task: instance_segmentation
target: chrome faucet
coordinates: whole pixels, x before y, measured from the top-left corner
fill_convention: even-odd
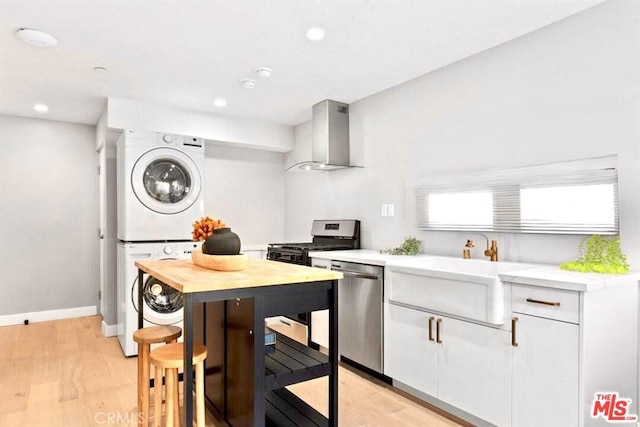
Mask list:
[[[498,262],[498,251],[497,240],[491,240],[491,247],[489,244],[489,240],[487,236],[483,234],[478,233],[478,235],[484,237],[486,241],[486,250],[484,251],[484,255],[490,258],[490,261]],[[475,247],[474,240],[468,239],[465,245],[465,249],[463,249],[463,259],[471,259],[470,252],[470,248]]]

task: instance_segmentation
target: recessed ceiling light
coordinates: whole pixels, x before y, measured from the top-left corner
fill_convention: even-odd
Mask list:
[[[22,28],[15,33],[16,37],[25,42],[33,46],[38,47],[50,47],[55,46],[59,43],[54,37],[47,33],[38,30],[32,29]]]
[[[226,107],[227,103],[228,102],[224,99],[222,98],[218,98],[213,101],[214,105],[219,108],[223,108]]]
[[[311,166],[309,165],[305,165],[304,168],[304,170],[311,170]]]
[[[255,87],[257,84],[257,82],[255,80],[251,79],[244,79],[240,81],[240,85],[244,88],[249,90],[255,88]]]
[[[306,35],[309,40],[316,41],[324,39],[325,33],[324,29],[315,27],[317,28],[312,28],[307,31]]]
[[[254,70],[255,73],[262,78],[268,78],[270,77],[272,73],[272,69],[267,67],[259,67]]]
[[[33,107],[35,111],[42,113],[48,112],[48,108],[46,105],[42,104],[37,104],[33,106]]]
[[[93,67],[93,70],[98,73],[103,74],[107,72],[108,70],[107,68],[99,66],[95,66],[97,67]]]

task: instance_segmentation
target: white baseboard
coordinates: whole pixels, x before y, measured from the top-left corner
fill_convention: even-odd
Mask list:
[[[73,308],[44,311],[6,315],[0,316],[0,326],[17,325],[24,324],[24,320],[28,320],[30,323],[80,317],[96,315],[97,313],[97,306],[87,306],[85,307],[77,307]]]
[[[117,336],[118,334],[118,325],[110,325],[106,324],[104,320],[101,322],[102,330],[102,334],[106,337],[110,337]]]

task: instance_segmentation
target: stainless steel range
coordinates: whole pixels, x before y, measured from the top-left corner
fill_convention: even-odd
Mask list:
[[[311,235],[313,236],[312,242],[298,243],[274,243],[268,245],[267,258],[273,260],[311,266],[311,260],[308,253],[311,251],[343,250],[360,248],[360,220],[314,220],[312,226]]]
[[[360,249],[360,220],[314,220],[311,228],[312,241],[303,243],[274,243],[268,245],[267,254],[267,258],[271,260],[310,266],[311,260],[308,252],[315,251],[339,250]],[[309,324],[309,313],[301,313],[291,318],[305,325]]]

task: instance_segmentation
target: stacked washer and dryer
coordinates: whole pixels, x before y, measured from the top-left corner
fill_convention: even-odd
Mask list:
[[[118,339],[126,356],[137,355],[137,346],[132,337],[138,326],[137,287],[138,271],[134,263],[139,260],[190,258],[192,249],[199,245],[191,241],[192,223],[204,215],[204,201],[203,178],[205,154],[205,144],[203,138],[135,130],[125,130],[117,142],[117,236],[118,240],[117,257],[117,293]],[[145,325],[173,325],[182,326],[183,312],[183,301],[182,294],[158,280],[144,274],[144,313]]]

